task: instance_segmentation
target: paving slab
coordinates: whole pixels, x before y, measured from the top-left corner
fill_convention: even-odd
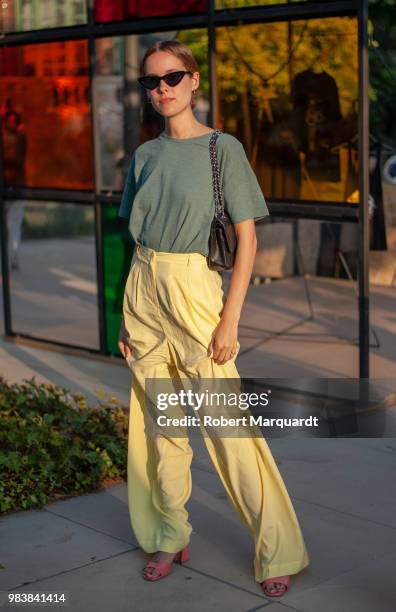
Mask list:
[[[396,552],[390,555],[364,564],[360,564],[356,567],[303,592],[290,591],[282,599],[294,609],[306,612],[357,612],[394,612],[396,608],[396,584],[395,580],[396,564]]]
[[[226,581],[215,579],[209,575],[192,568],[188,564],[182,566],[175,564],[171,575],[155,583],[144,580],[141,576],[141,570],[148,558],[141,550],[124,552],[110,559],[99,560],[89,565],[72,569],[42,579],[31,585],[20,588],[13,591],[20,593],[26,592],[65,593],[67,600],[66,609],[80,612],[150,612],[155,611],[168,612],[183,611],[194,612],[226,610],[230,612],[240,612],[254,608],[265,603],[266,599],[258,590],[257,595]]]
[[[395,482],[396,466],[396,452],[380,452],[380,440],[374,442],[370,439],[323,439],[298,439],[278,440],[274,454],[290,494],[298,494],[298,498],[315,505],[333,509],[369,521],[395,529],[396,525],[396,488],[391,484]],[[395,439],[382,439],[383,449],[395,443]]]
[[[346,571],[367,563],[368,559],[374,559],[396,551],[396,531],[391,527],[376,523],[374,515],[372,521],[362,519],[354,514],[342,512],[290,496],[302,529],[311,561],[310,565],[292,579],[294,589],[303,590]],[[221,576],[228,573],[230,565],[235,568],[244,579],[250,579],[253,550],[250,534],[242,525],[237,515],[224,497],[224,493],[215,476],[198,470],[193,470],[193,502],[189,504],[190,517],[195,533],[199,535],[212,550],[209,561],[212,575]],[[218,554],[228,558],[228,563],[222,564],[217,563]],[[233,536],[230,540],[227,535],[232,531]]]
[[[27,345],[10,343],[0,339],[0,373],[9,383],[21,382],[34,376],[39,383],[49,383],[70,389],[74,393],[80,392],[84,394],[92,405],[96,405],[101,398],[103,393],[109,397],[116,396],[123,406],[129,406],[131,378],[132,374],[126,363],[121,360],[119,364],[109,363],[65,353],[51,351]]]
[[[15,588],[29,582],[35,582],[55,573],[65,572],[100,559],[105,559],[132,549],[131,543],[125,542],[46,511],[42,510],[30,510],[11,514],[1,519],[0,524],[0,556],[1,562],[4,567],[0,573],[0,588],[7,589]],[[94,506],[92,512],[96,511]]]
[[[70,498],[46,505],[45,509],[52,514],[72,521],[77,524],[84,526],[119,540],[134,547],[138,546],[131,527],[128,506],[127,487],[125,483],[109,487],[102,491]]]

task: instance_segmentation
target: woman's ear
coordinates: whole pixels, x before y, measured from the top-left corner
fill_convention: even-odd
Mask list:
[[[192,82],[193,88],[192,86],[193,91],[195,91],[199,88],[200,76],[199,72],[194,72],[192,75]]]

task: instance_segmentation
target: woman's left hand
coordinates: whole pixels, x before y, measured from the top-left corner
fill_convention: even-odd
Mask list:
[[[208,353],[218,365],[223,365],[235,355],[237,348],[238,323],[232,321],[221,319],[214,331],[212,335],[212,339],[208,348]]]

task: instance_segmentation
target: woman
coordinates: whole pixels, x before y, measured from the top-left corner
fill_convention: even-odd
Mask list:
[[[221,275],[207,266],[209,229],[214,213],[211,165],[208,146],[212,129],[198,122],[192,113],[193,99],[199,84],[198,66],[189,48],[175,41],[161,41],[147,51],[142,61],[140,83],[146,88],[148,100],[165,119],[165,130],[159,136],[140,145],[133,154],[118,215],[129,219],[129,228],[136,245],[125,289],[119,347],[133,373],[131,394],[128,459],[128,499],[132,526],[140,546],[147,552],[155,553],[142,572],[146,580],[158,580],[171,572],[173,560],[181,563],[189,559],[188,543],[192,529],[184,506],[191,493],[191,471],[192,450],[187,436],[148,436],[146,428],[145,379],[239,379],[235,361],[239,347],[238,322],[251,275],[256,249],[255,220],[269,214],[263,195],[240,142],[230,134],[221,133],[216,144],[225,205],[235,226],[238,243],[236,257],[226,301],[223,293]],[[203,436],[207,449],[234,507],[252,534],[255,542],[254,572],[266,595],[281,596],[288,587],[290,574],[297,573],[310,563],[295,512],[268,445],[262,437],[230,438],[209,435]]]

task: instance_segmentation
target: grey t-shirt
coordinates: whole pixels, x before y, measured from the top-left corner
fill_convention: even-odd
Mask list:
[[[145,142],[135,150],[127,175],[118,216],[129,219],[129,230],[134,241],[157,251],[166,252],[200,252],[207,256],[210,228],[215,209],[209,148],[210,133],[186,139],[173,138],[163,132],[156,138]],[[250,219],[260,219],[270,214],[254,172],[248,160],[242,143],[231,134],[221,133],[216,142],[221,181],[224,197],[224,205],[234,224]]]

